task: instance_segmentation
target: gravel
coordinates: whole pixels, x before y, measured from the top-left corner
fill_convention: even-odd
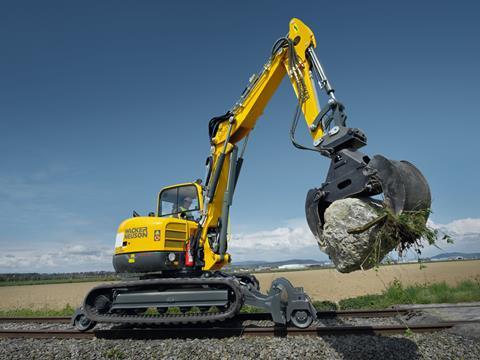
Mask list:
[[[167,359],[290,359],[298,358],[311,359],[319,358],[336,359],[452,359],[480,359],[480,346],[478,341],[446,332],[437,332],[426,334],[414,334],[410,336],[354,336],[292,337],[283,338],[265,337],[213,339],[161,340],[105,340],[101,339],[89,340],[59,340],[9,339],[0,340],[0,359],[132,359],[146,359],[150,358]]]
[[[329,359],[448,359],[480,359],[480,340],[472,335],[479,330],[479,324],[471,324],[475,329],[468,328],[464,331],[447,331],[428,333],[390,336],[356,335],[315,337],[311,336],[271,337],[234,337],[222,339],[204,339],[128,340],[108,340],[104,339],[84,340],[46,339],[42,340],[32,339],[0,339],[0,359],[148,359],[152,358],[165,359],[291,359],[299,358],[306,359],[324,358]],[[318,319],[317,326],[366,325],[391,325],[418,322],[416,317],[399,315],[394,317],[374,318],[357,318]],[[0,322],[0,328],[13,330],[54,329],[71,329],[70,324],[50,323],[17,323]],[[272,326],[272,321],[250,321],[243,321],[243,325],[254,326]],[[103,324],[97,328],[108,328],[112,325]]]

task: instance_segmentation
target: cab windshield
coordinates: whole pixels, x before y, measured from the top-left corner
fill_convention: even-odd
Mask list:
[[[164,190],[160,193],[159,202],[159,209],[158,213],[160,217],[174,217],[197,221],[200,216],[197,188],[192,185],[182,186]]]

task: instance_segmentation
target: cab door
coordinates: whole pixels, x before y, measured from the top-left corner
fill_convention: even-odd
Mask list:
[[[185,250],[186,243],[197,228],[201,213],[201,199],[199,196],[199,185],[194,183],[188,183],[165,188],[159,193],[158,204],[158,216],[170,218],[179,220],[174,221],[170,221],[166,224],[165,233],[165,250],[173,250],[171,251]]]

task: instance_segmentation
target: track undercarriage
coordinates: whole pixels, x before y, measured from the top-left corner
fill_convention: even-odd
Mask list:
[[[112,323],[136,326],[153,326],[210,323],[218,322],[234,318],[244,304],[259,307],[270,312],[275,323],[281,325],[291,324],[301,328],[308,327],[316,317],[316,312],[309,298],[301,288],[295,288],[288,280],[281,278],[274,280],[267,294],[260,293],[257,279],[251,275],[232,275],[220,272],[202,272],[196,276],[182,277],[153,278],[127,281],[97,286],[87,294],[82,307],[78,309],[72,318],[72,324],[81,332],[92,328],[98,323]]]

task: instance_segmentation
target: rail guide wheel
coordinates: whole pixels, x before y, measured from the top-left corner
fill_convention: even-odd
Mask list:
[[[96,325],[97,323],[87,318],[82,308],[78,308],[80,309],[77,309],[73,317],[72,318],[72,324],[75,328],[81,332],[84,332],[93,329]]]
[[[298,328],[305,329],[303,328],[308,328],[312,323],[314,319],[313,317],[308,310],[297,310],[293,312],[290,320],[293,325]]]

